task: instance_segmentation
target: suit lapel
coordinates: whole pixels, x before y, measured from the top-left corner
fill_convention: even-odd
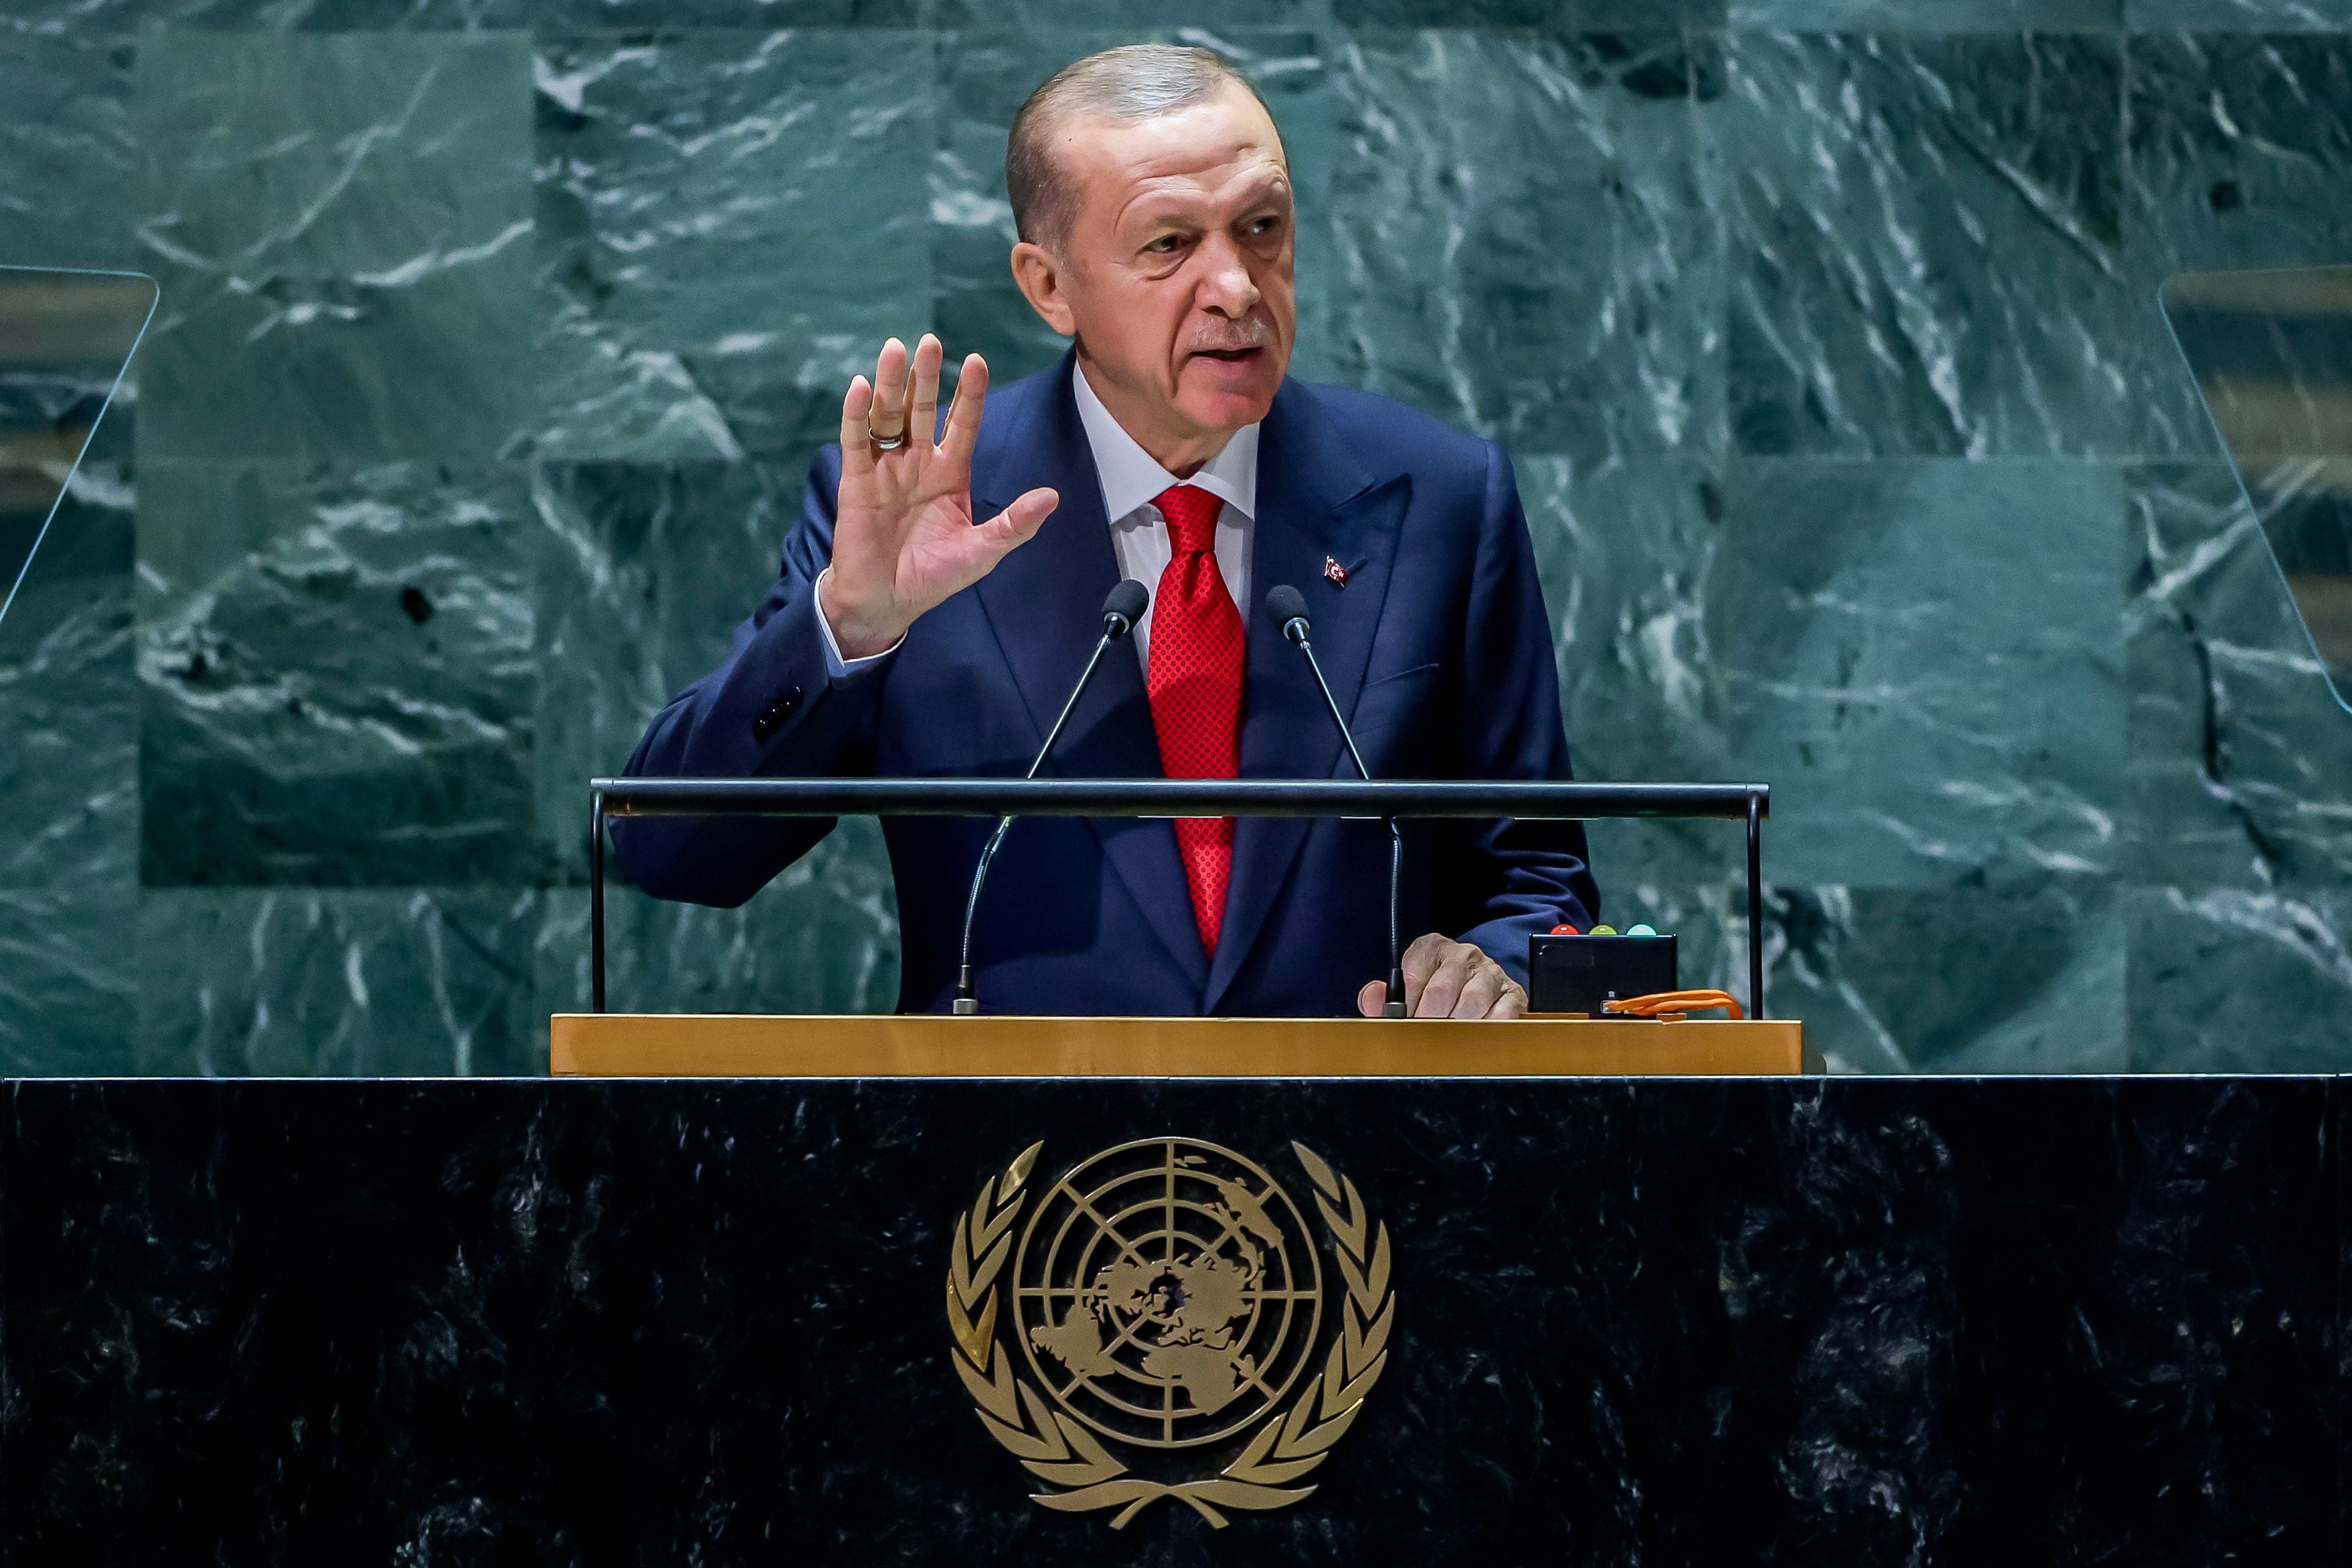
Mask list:
[[[1266,591],[1285,582],[1299,589],[1309,605],[1316,652],[1335,699],[1351,719],[1390,582],[1391,559],[1411,489],[1402,476],[1383,476],[1351,453],[1310,392],[1286,382],[1262,427],[1257,492],[1260,515],[1253,520],[1252,605],[1240,607],[1247,621],[1245,705],[1239,769],[1243,778],[1353,778],[1354,769],[1303,656],[1265,619],[1261,605]],[[1204,1009],[1213,1011],[1254,945],[1312,824],[1307,819],[1244,818],[1237,823],[1234,871],[1218,950],[1209,973]],[[1344,590],[1324,576],[1327,559],[1349,568]]]
[[[1060,504],[1032,540],[1015,549],[978,585],[977,596],[1012,672],[1040,746],[1099,635],[1099,604],[1119,578],[1099,481],[1070,388],[1073,357],[1068,356],[1010,419],[984,421],[972,472],[975,515],[984,521],[1029,488],[1046,484],[1059,492]],[[1130,644],[1110,650],[1045,771],[1071,778],[1159,777],[1161,766],[1140,665]],[[1105,855],[1192,986],[1202,986],[1208,974],[1172,831],[1165,821],[1089,820]]]

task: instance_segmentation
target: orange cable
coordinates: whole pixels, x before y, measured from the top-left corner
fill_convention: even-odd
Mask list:
[[[1687,989],[1650,994],[1630,998],[1603,1000],[1601,1007],[1602,1013],[1650,1018],[1663,1014],[1717,1009],[1727,1010],[1733,1019],[1742,1019],[1746,1016],[1738,1000],[1721,989]]]

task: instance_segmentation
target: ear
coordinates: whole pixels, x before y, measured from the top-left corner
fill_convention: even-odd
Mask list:
[[[1073,337],[1076,329],[1075,317],[1062,286],[1062,266],[1046,249],[1032,242],[1022,241],[1012,249],[1010,261],[1013,277],[1024,297],[1046,325],[1060,337]]]

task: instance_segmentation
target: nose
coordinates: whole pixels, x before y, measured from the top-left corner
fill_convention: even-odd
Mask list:
[[[1263,298],[1243,253],[1231,235],[1221,232],[1209,235],[1196,250],[1196,264],[1201,269],[1194,299],[1201,309],[1234,319],[1245,319]]]

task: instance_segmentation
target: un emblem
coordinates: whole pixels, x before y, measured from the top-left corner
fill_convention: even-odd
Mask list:
[[[987,1431],[1050,1488],[1034,1500],[1065,1512],[1111,1511],[1114,1529],[1161,1498],[1182,1502],[1222,1529],[1227,1510],[1265,1511],[1304,1500],[1316,1488],[1293,1485],[1322,1464],[1384,1369],[1394,1307],[1390,1236],[1370,1224],[1357,1189],[1307,1147],[1293,1144],[1339,1278],[1330,1291],[1315,1229],[1288,1191],[1263,1167],[1236,1152],[1194,1139],[1169,1137],[1120,1145],[1079,1162],[1031,1198],[1028,1180],[1041,1144],[989,1180],[956,1228],[946,1293],[955,1364]]]

